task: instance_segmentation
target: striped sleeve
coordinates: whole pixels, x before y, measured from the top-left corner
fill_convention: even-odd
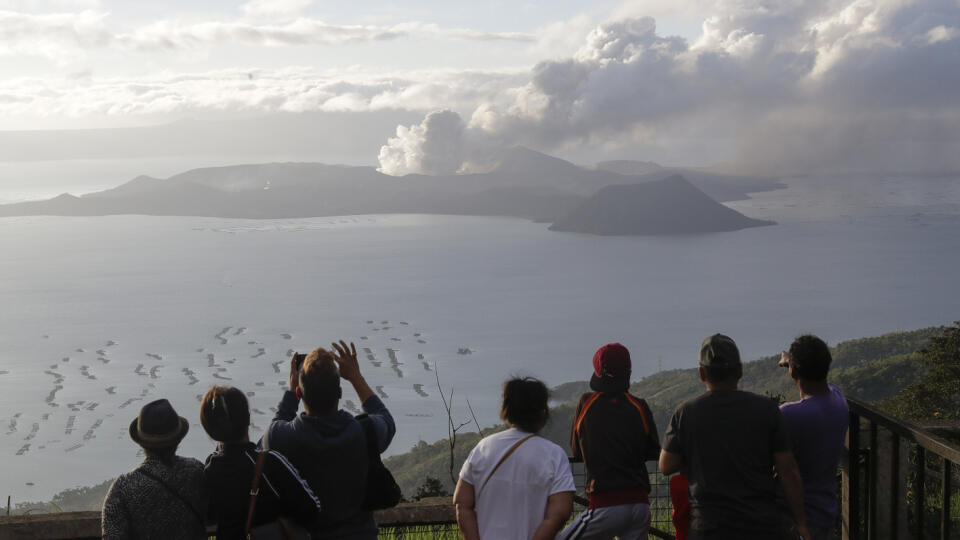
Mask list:
[[[314,522],[319,515],[321,508],[321,502],[312,489],[293,464],[281,453],[271,450],[269,452],[264,474],[264,482],[277,494],[285,515],[292,517],[301,524],[308,525]]]

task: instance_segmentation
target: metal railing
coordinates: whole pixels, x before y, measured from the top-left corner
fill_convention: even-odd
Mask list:
[[[841,529],[843,540],[929,539],[947,540],[960,538],[960,529],[955,522],[960,521],[960,505],[955,493],[959,485],[960,446],[911,422],[894,418],[852,397],[848,401],[850,418],[846,465],[842,468]]]

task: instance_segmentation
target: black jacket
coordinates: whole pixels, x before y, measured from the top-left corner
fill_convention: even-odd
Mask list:
[[[209,498],[208,520],[217,525],[217,538],[231,540],[245,538],[244,531],[250,500],[250,491],[258,457],[256,445],[252,443],[226,445],[222,451],[211,454],[207,459],[204,471],[204,488]],[[266,457],[260,484],[253,524],[255,526],[273,521],[282,515],[293,519],[306,527],[311,527],[318,517],[320,510],[320,502],[294,466],[281,454],[271,450]]]
[[[588,393],[581,396],[576,411],[571,437],[571,445],[574,456],[583,459],[586,471],[586,492],[590,495],[614,490],[637,489],[649,492],[650,487],[646,461],[658,459],[660,449],[659,438],[652,414],[646,402],[627,393]]]

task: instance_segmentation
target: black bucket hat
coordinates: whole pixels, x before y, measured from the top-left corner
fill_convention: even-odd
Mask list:
[[[129,432],[131,437],[136,443],[145,448],[163,448],[177,445],[186,435],[189,429],[189,422],[184,418],[179,416],[167,399],[161,399],[149,403],[143,406],[137,418],[133,419],[130,425]]]

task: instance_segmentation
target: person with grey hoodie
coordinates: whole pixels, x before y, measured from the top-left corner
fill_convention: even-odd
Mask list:
[[[342,397],[341,378],[352,384],[376,438],[376,447],[382,454],[388,447],[396,431],[393,418],[381,400],[374,393],[361,374],[354,344],[333,343],[335,353],[319,347],[306,356],[294,354],[291,362],[290,389],[284,393],[276,415],[262,440],[264,449],[279,451],[291,461],[321,501],[323,508],[312,538],[329,539],[376,540],[378,530],[371,511],[362,509],[368,470],[368,447],[364,428],[355,416],[338,408]],[[296,415],[301,400],[305,411]]]

